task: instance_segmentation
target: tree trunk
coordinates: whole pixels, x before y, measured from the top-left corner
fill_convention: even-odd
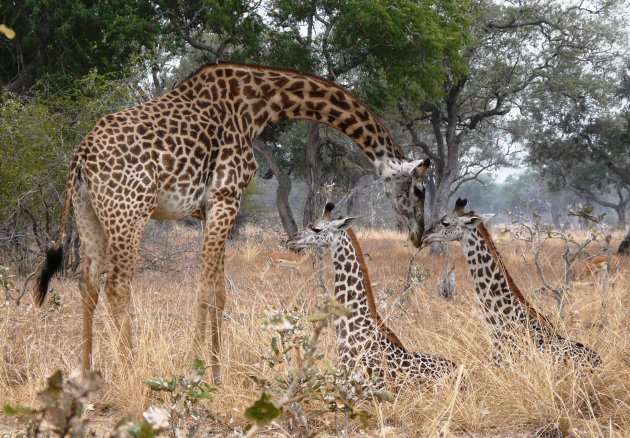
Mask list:
[[[434,200],[436,196],[436,189],[435,178],[432,171],[430,175],[426,180],[425,191],[425,229],[427,229],[432,225],[433,221],[433,206]],[[427,220],[432,223],[426,223]]]
[[[271,149],[266,143],[256,140],[253,145],[255,149],[262,154],[268,166],[278,181],[278,186],[276,192],[276,204],[283,228],[286,234],[290,236],[297,233],[297,226],[292,213],[289,202],[289,197],[292,187],[290,175],[290,171],[286,172],[282,169],[275,158]]]
[[[621,206],[615,209],[618,219],[617,228],[620,230],[624,230],[626,226],[626,217],[625,212],[626,208],[626,204],[622,204]]]
[[[557,203],[553,202],[547,201],[547,206],[548,204],[549,211],[553,225],[556,229],[560,229],[561,228],[560,219],[560,212],[558,208]]]
[[[453,170],[447,170],[446,174],[440,179],[436,179],[436,185],[435,194],[431,201],[431,215],[430,213],[431,223],[429,226],[439,220],[446,214],[452,210],[449,205],[449,201],[451,196],[451,190],[454,180],[449,176],[453,174]]]
[[[323,208],[325,200],[320,194],[320,189],[323,182],[323,165],[321,157],[321,150],[323,146],[323,142],[320,136],[318,123],[314,122],[308,122],[308,140],[306,152],[306,161],[308,174],[307,177],[307,192],[303,218],[303,226],[306,226],[318,218]]]
[[[622,255],[626,255],[630,256],[630,230],[629,228],[628,232],[619,246],[617,253]]]
[[[290,176],[287,174],[283,173],[276,176],[278,183],[278,187],[276,191],[276,204],[282,224],[286,234],[289,236],[296,234],[298,229],[289,204],[289,197],[292,186]]]

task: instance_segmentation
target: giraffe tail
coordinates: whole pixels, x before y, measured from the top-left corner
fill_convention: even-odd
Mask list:
[[[34,299],[38,306],[42,306],[45,300],[48,290],[49,283],[54,274],[58,271],[62,264],[63,260],[63,242],[65,239],[65,231],[72,201],[72,195],[78,178],[80,178],[78,165],[80,157],[76,152],[70,162],[66,184],[66,190],[58,235],[52,246],[47,250],[44,263],[41,265],[39,274],[35,282]]]
[[[38,306],[42,306],[45,300],[48,290],[49,283],[52,277],[61,266],[63,259],[63,249],[62,245],[57,248],[53,247],[49,248],[46,254],[46,258],[36,283],[36,293],[35,300]]]

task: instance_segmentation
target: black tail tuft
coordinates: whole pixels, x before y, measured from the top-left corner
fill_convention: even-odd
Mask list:
[[[36,283],[35,298],[36,303],[40,306],[44,303],[47,293],[50,280],[55,273],[61,266],[63,258],[63,250],[61,246],[58,248],[49,248],[46,254],[46,260]]]

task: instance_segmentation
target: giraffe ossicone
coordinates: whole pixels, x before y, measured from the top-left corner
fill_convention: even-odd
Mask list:
[[[501,362],[506,354],[519,351],[520,341],[519,336],[531,340],[538,351],[552,355],[557,362],[564,362],[569,359],[579,366],[596,367],[601,365],[601,358],[595,351],[578,342],[574,342],[561,336],[551,322],[530,304],[519,289],[508,271],[481,217],[473,212],[463,212],[468,200],[458,198],[453,211],[434,223],[424,236],[422,242],[422,248],[434,242],[460,241],[474,281],[478,299],[481,305],[485,322],[489,330],[494,349],[493,354],[495,361]]]
[[[351,371],[364,369],[371,378],[377,382],[377,386],[384,384],[384,380],[399,382],[409,379],[424,382],[435,381],[451,374],[455,367],[453,362],[431,354],[408,351],[392,330],[387,327],[377,310],[367,268],[361,247],[352,227],[353,217],[341,217],[336,219],[332,217],[333,203],[328,203],[321,218],[317,220],[287,240],[287,247],[294,249],[302,249],[310,247],[324,247],[329,249],[334,268],[335,290],[335,299],[351,312],[349,316],[337,316],[334,321],[341,366]]]
[[[195,354],[202,353],[208,325],[211,333],[210,365],[216,382],[219,378],[220,329],[225,301],[224,256],[227,236],[235,221],[242,193],[258,169],[251,143],[271,123],[287,119],[305,119],[324,123],[347,135],[360,148],[375,167],[393,207],[407,226],[411,241],[418,247],[424,230],[424,178],[430,161],[409,163],[388,130],[361,101],[337,85],[315,76],[286,69],[231,63],[220,63],[201,67],[167,93],[148,102],[102,117],[77,148],[70,160],[59,235],[48,252],[35,285],[35,301],[41,305],[45,299],[49,282],[61,263],[63,236],[70,210],[74,206],[83,260],[80,284],[83,307],[83,367],[89,369],[92,365],[93,316],[99,298],[100,276],[105,260],[109,256],[109,269],[105,289],[123,349],[132,349],[132,310],[130,296],[130,284],[136,265],[141,235],[150,218],[165,220],[192,217],[202,220],[203,238],[200,275],[201,281],[193,344]]]

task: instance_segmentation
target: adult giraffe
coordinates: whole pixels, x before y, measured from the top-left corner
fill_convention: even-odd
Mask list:
[[[83,305],[83,367],[91,368],[93,314],[98,300],[99,278],[106,255],[110,257],[105,290],[124,349],[132,348],[130,283],[135,266],[141,234],[150,218],[172,220],[191,216],[202,220],[203,236],[200,291],[193,346],[196,353],[202,350],[210,312],[212,369],[214,380],[219,381],[220,324],[225,303],[224,267],[224,247],[228,232],[234,223],[241,196],[257,169],[251,144],[267,125],[285,119],[309,119],[332,126],[354,140],[374,166],[395,209],[406,225],[412,242],[419,247],[424,229],[424,178],[430,161],[407,161],[402,150],[385,127],[364,104],[339,86],[314,76],[285,69],[230,63],[202,66],[169,92],[151,101],[103,117],[77,148],[70,161],[59,235],[48,252],[36,285],[36,300],[40,305],[44,302],[50,279],[61,263],[63,236],[71,204],[74,206],[83,259],[80,287]]]

